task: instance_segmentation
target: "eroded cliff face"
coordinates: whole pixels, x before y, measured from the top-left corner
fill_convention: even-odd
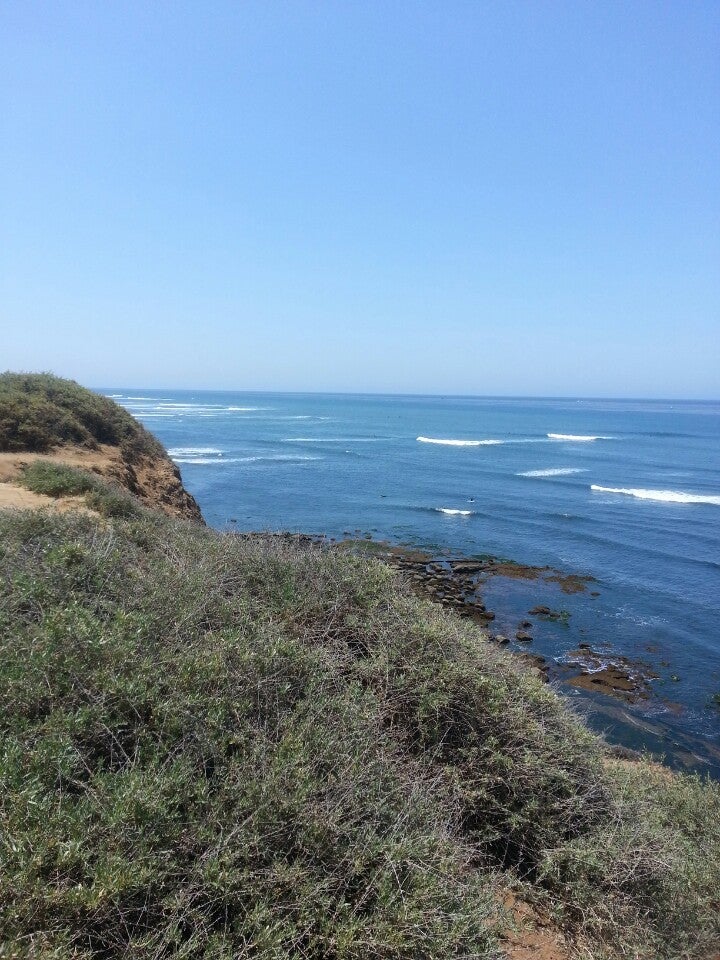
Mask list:
[[[49,506],[63,510],[71,508],[75,498],[61,501],[21,489],[17,483],[24,467],[38,460],[63,464],[80,469],[84,469],[115,482],[135,496],[146,506],[172,516],[204,524],[199,506],[191,494],[184,488],[179,470],[168,456],[140,455],[128,461],[119,446],[101,445],[94,451],[75,445],[62,445],[47,453],[20,452],[0,453],[0,506],[27,507]]]
[[[204,523],[200,509],[194,497],[184,488],[179,470],[169,457],[142,457],[131,463],[120,456],[109,464],[105,476],[116,480],[148,506],[158,509],[171,516],[184,518],[200,523]]]

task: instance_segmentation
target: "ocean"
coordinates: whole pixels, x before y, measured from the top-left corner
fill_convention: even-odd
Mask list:
[[[305,532],[337,538],[370,538],[420,548],[440,557],[495,556],[595,578],[592,589],[572,596],[558,595],[552,584],[495,578],[483,596],[497,616],[492,628],[514,636],[518,621],[538,602],[563,607],[561,620],[534,623],[532,650],[554,664],[560,688],[610,741],[666,755],[670,763],[720,776],[720,691],[720,404],[711,402],[539,399],[215,392],[104,388],[164,442],[208,523],[219,530]],[[587,643],[611,663],[613,656],[626,657],[652,674],[650,698],[636,705],[562,685],[562,669],[579,643]]]

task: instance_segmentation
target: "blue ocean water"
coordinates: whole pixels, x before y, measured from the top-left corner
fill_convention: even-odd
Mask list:
[[[104,389],[160,438],[181,470],[185,486],[196,496],[207,522],[218,529],[299,531],[340,537],[365,536],[426,548],[443,556],[489,554],[595,577],[593,589],[573,597],[549,597],[550,586],[524,582],[490,582],[485,601],[497,613],[497,629],[513,631],[519,617],[537,602],[559,603],[571,613],[569,622],[535,624],[533,650],[560,664],[580,640],[649,664],[657,673],[651,701],[637,708],[608,708],[605,698],[590,698],[590,720],[617,739],[657,750],[684,751],[688,764],[720,772],[720,709],[712,699],[720,690],[720,404],[695,402],[324,395]]]

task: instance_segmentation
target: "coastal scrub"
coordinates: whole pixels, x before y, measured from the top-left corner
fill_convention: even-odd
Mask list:
[[[288,537],[229,536],[147,511],[127,494],[97,490],[132,505],[106,516],[9,511],[0,514],[0,914],[4,956],[119,957],[408,958],[497,957],[498,891],[510,886],[544,910],[585,957],[699,957],[720,940],[720,793],[715,785],[641,765],[619,766],[554,692],[484,640],[477,628],[412,595],[385,564]]]
[[[164,450],[159,441],[125,410],[110,399],[86,389],[73,381],[46,374],[5,373],[0,374],[0,451],[24,451],[45,452],[63,444],[72,443],[94,450],[102,443],[120,447],[126,461],[133,462],[142,456],[164,456]]]

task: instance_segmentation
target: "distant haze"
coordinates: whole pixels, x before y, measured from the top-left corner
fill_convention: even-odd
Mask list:
[[[123,4],[5,0],[0,11],[1,198],[0,203],[0,368],[52,370],[87,384],[279,390],[705,398],[720,397],[720,6],[715,2],[408,2],[268,0]]]

